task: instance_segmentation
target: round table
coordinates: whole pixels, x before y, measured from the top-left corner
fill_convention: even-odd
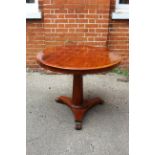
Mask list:
[[[70,46],[63,46],[51,47],[47,48],[43,51],[37,54],[37,61],[43,68],[56,72],[71,74],[73,74],[73,87],[72,98],[67,97],[65,96],[61,96],[56,99],[57,102],[62,103],[68,106],[72,111],[74,115],[75,121],[75,129],[79,129],[78,130],[82,128],[82,121],[86,112],[95,105],[103,103],[103,101],[98,97],[89,100],[85,99],[84,101],[83,96],[83,75],[88,74],[97,73],[110,70],[115,67],[119,64],[121,60],[119,56],[109,51],[108,48],[75,45],[74,46],[68,45]]]

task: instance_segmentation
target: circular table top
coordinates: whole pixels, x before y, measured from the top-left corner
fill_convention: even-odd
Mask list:
[[[94,47],[88,46],[76,45],[72,46],[71,45],[67,46],[60,46],[47,48],[43,51],[37,54],[37,62],[43,67],[49,70],[66,73],[76,73],[80,74],[89,73],[94,73],[103,71],[108,70],[114,67],[119,64],[121,60],[119,56],[111,52],[106,48],[100,47]]]

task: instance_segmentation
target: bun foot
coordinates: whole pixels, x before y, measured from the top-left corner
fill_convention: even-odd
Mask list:
[[[82,128],[82,122],[76,121],[75,124],[75,129],[77,130],[81,130]]]
[[[59,103],[62,103],[59,98],[56,98],[55,101]]]
[[[100,100],[99,104],[102,105],[104,104],[104,100]]]
[[[71,103],[72,101],[71,102],[71,98],[65,96],[61,96],[55,99],[55,101],[59,103],[68,105],[70,108],[72,103]]]

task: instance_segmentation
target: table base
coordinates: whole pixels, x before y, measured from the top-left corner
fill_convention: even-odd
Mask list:
[[[72,110],[75,120],[75,129],[79,130],[82,129],[82,122],[85,114],[88,110],[96,105],[101,104],[104,102],[99,98],[98,97],[88,100],[84,100],[82,104],[81,105],[77,105],[73,104],[73,100],[70,98],[65,96],[61,96],[59,97],[55,100],[59,103],[65,104],[66,105]]]

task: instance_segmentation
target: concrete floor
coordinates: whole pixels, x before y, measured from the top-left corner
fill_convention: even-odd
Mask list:
[[[84,76],[84,94],[85,98],[90,98],[98,96],[105,100],[105,105],[99,105],[90,110],[87,114],[84,120],[82,130],[75,130],[74,127],[73,115],[69,108],[61,104],[56,103],[54,99],[58,96],[63,95],[71,96],[72,88],[72,76],[68,75],[49,75],[37,73],[27,73],[27,155],[128,155],[128,114],[129,116],[128,107],[128,82],[122,82],[117,80],[121,76],[113,73],[109,73],[104,75],[94,75]]]

